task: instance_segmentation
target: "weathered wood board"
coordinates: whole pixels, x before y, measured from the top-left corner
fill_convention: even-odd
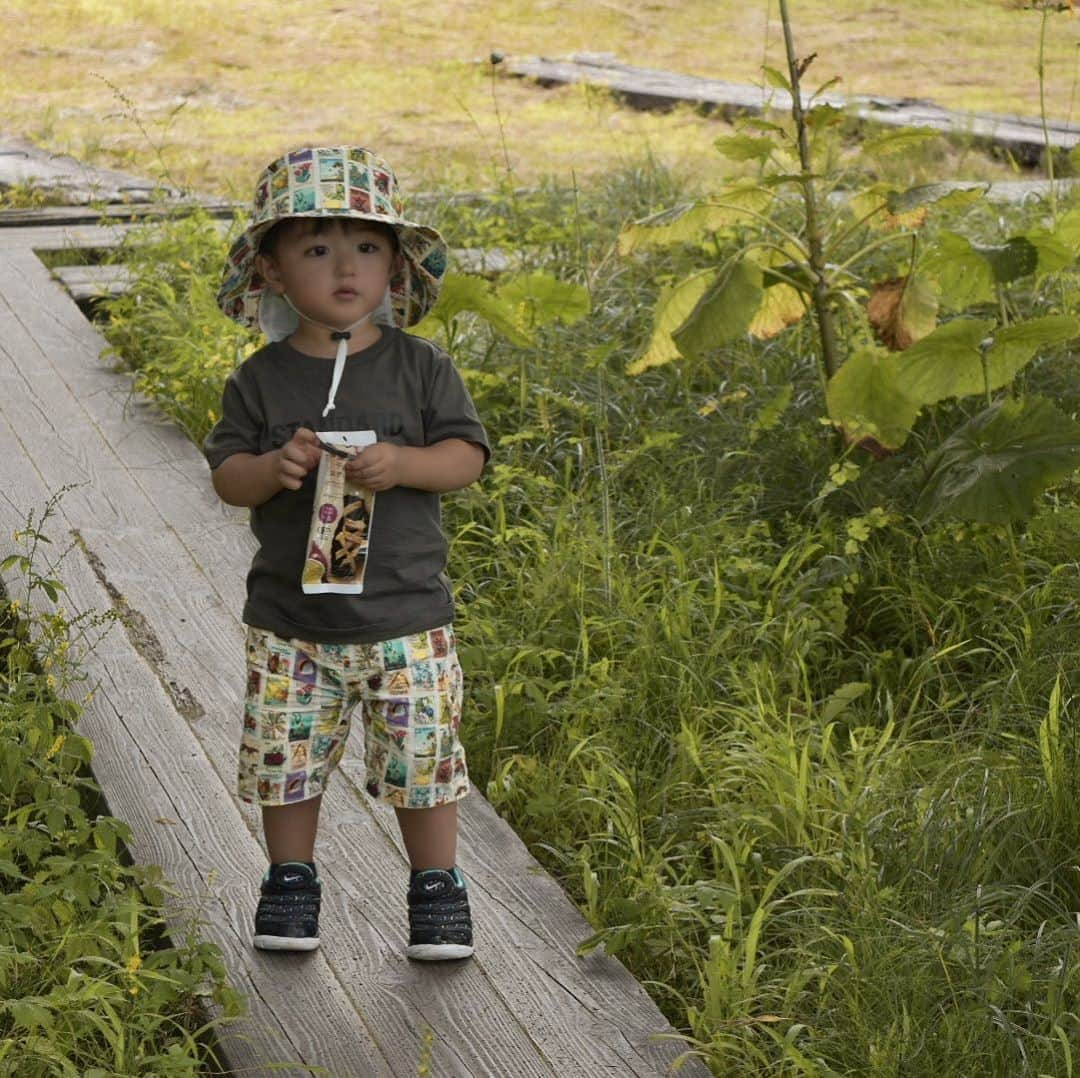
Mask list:
[[[790,112],[791,96],[784,90],[691,76],[620,63],[611,53],[579,53],[564,57],[506,57],[496,68],[508,75],[533,78],[545,86],[581,82],[606,86],[633,106],[641,108],[668,108],[682,102],[718,109],[728,118],[744,112],[759,113],[772,109]],[[950,111],[928,101],[874,96],[845,96],[829,92],[819,95],[814,102],[841,108],[862,120],[888,126],[929,128],[1001,146],[1026,164],[1036,164],[1044,152],[1045,142],[1040,118]],[[1046,134],[1051,147],[1065,151],[1080,142],[1080,125],[1051,120]]]
[[[150,201],[157,193],[176,194],[174,190],[165,185],[120,171],[85,165],[69,155],[50,153],[27,140],[0,136],[0,187],[29,186],[61,199],[70,204],[84,204],[92,202]]]
[[[473,961],[430,968],[403,959],[405,864],[392,815],[363,792],[360,746],[355,741],[325,800],[318,855],[326,889],[323,949],[308,957],[264,955],[250,949],[250,920],[263,864],[256,813],[238,804],[233,793],[237,734],[242,712],[242,591],[253,543],[242,515],[221,505],[211,491],[201,454],[149,406],[131,399],[128,382],[98,359],[106,344],[29,249],[0,248],[0,442],[6,498],[0,499],[0,523],[10,532],[30,508],[65,483],[79,483],[61,502],[58,542],[76,533],[81,541],[64,568],[72,602],[80,608],[118,606],[129,617],[88,660],[91,677],[101,683],[82,724],[97,746],[95,769],[113,811],[133,826],[135,858],[161,864],[180,892],[174,926],[198,907],[205,936],[222,946],[233,982],[251,995],[253,1017],[227,1033],[224,1044],[232,1068],[265,1074],[268,1060],[281,1060],[291,1074],[317,1064],[338,1075],[413,1075],[430,1039],[430,1075],[663,1075],[680,1052],[668,1025],[643,990],[617,962],[599,953],[579,960],[572,949],[591,930],[562,892],[477,792],[463,802],[460,861],[470,880],[479,951]],[[704,1064],[690,1059],[680,1074],[705,1075]]]

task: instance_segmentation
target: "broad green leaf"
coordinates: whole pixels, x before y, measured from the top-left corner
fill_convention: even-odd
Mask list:
[[[410,328],[410,332],[420,336],[429,337],[442,326],[442,322],[451,318],[464,311],[471,311],[481,316],[497,331],[513,343],[520,346],[530,346],[534,341],[525,328],[516,321],[514,306],[495,294],[489,281],[476,275],[448,273],[444,280],[435,306],[420,322]]]
[[[748,220],[747,211],[760,212],[768,207],[773,197],[772,193],[759,185],[745,184],[722,190],[704,201],[681,205],[643,219],[625,227],[619,234],[619,254],[627,255],[641,249],[667,246],[679,243],[701,244],[709,241],[713,233],[739,222]]]
[[[923,406],[951,397],[960,397],[985,391],[981,345],[991,332],[994,324],[990,321],[958,318],[942,325],[896,357],[898,362],[897,385],[912,400]]]
[[[936,325],[938,302],[936,290],[930,279],[923,275],[913,273],[903,278],[895,278],[875,285],[867,305],[867,315],[879,338],[890,350],[901,351],[932,332]]]
[[[532,327],[546,324],[556,320],[568,325],[576,323],[590,310],[589,292],[582,286],[571,282],[561,281],[546,272],[538,271],[514,277],[498,288],[495,294],[516,311],[515,320],[518,324]]]
[[[1074,209],[1068,211],[1060,217],[1053,232],[1053,236],[1075,255],[1080,253],[1080,209]]]
[[[898,357],[873,349],[867,349],[853,354],[829,381],[825,394],[829,417],[846,432],[853,441],[870,436],[887,448],[896,449],[904,445],[921,406],[906,394],[896,380]]]
[[[767,136],[757,137],[744,134],[737,134],[732,136],[726,136],[715,139],[713,145],[726,158],[737,161],[758,160],[766,160],[777,148],[775,141]]]
[[[991,301],[994,297],[994,275],[988,261],[977,252],[965,237],[943,229],[923,260],[922,268],[937,281],[942,302],[947,308],[955,310],[963,309],[972,305]]]
[[[847,203],[848,207],[856,219],[860,220],[877,211],[880,218],[887,210],[888,199],[890,195],[895,194],[895,189],[886,183],[876,183],[852,194]],[[875,224],[873,218],[868,224]]]
[[[744,260],[737,263],[704,293],[683,325],[672,334],[676,346],[684,356],[695,357],[744,335],[760,307],[763,296],[762,273],[759,266]]]
[[[711,271],[697,274],[661,291],[655,308],[653,332],[644,353],[627,366],[627,373],[636,375],[649,368],[665,364],[682,357],[672,338],[672,333],[684,323],[710,284],[715,280],[716,274]]]
[[[1034,397],[1020,400],[1006,399],[989,406],[953,433],[927,461],[928,477],[915,509],[926,520],[945,514],[976,522],[1003,523],[1030,518],[1037,498],[1049,487],[1072,473],[1080,464],[1080,426],[1047,399]]]
[[[787,136],[787,132],[785,128],[778,124],[771,122],[760,117],[749,116],[741,121],[741,126],[745,128],[752,128],[756,130],[773,132],[785,137]]]
[[[767,65],[763,65],[762,70],[768,83],[778,89],[781,89],[791,93],[791,86],[787,77],[777,69]]]
[[[1042,228],[1034,228],[1025,233],[1023,237],[1037,249],[1037,271],[1040,277],[1057,271],[1071,264],[1074,257],[1072,250],[1054,233]]]
[[[849,198],[848,207],[857,219],[866,218],[876,210],[880,211],[866,221],[868,227],[879,229],[919,228],[926,219],[931,203],[943,209],[955,210],[979,199],[985,194],[986,185],[957,188],[945,183],[922,185],[901,191],[886,183],[879,182],[866,187]]]
[[[18,1000],[14,999],[7,1002],[7,1008],[15,1027],[30,1030],[39,1027],[49,1032],[53,1029],[53,1015],[51,1010],[41,1004],[27,1000]]]
[[[947,208],[957,208],[975,201],[983,196],[986,190],[985,185],[968,188],[957,188],[949,183],[934,183],[915,186],[901,192],[894,192],[888,196],[888,207],[890,212],[896,215],[905,214],[916,208],[930,204],[939,204]]]
[[[1038,250],[1029,240],[1022,236],[1010,238],[1004,245],[992,245],[986,246],[972,245],[972,249],[987,261],[997,282],[1006,284],[1035,272],[1038,265]]]
[[[748,333],[757,339],[766,340],[778,335],[783,329],[801,320],[807,309],[807,304],[800,292],[789,285],[783,283],[764,288],[764,294],[759,308],[748,326]]]
[[[1067,316],[1048,316],[1017,323],[1001,329],[994,335],[994,341],[986,355],[991,390],[1007,384],[1042,348],[1074,339],[1080,335],[1080,320]]]

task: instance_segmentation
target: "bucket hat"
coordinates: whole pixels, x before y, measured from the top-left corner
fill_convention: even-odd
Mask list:
[[[276,223],[287,218],[334,217],[381,222],[392,227],[397,234],[402,267],[391,280],[382,316],[402,328],[418,323],[435,303],[447,266],[448,247],[438,231],[405,218],[401,192],[392,168],[378,153],[360,146],[311,147],[294,150],[272,162],[260,175],[256,183],[250,223],[230,248],[217,297],[218,305],[227,316],[250,328],[261,328],[272,341],[284,338],[296,329],[299,317],[289,304],[267,287],[254,263],[263,237]]]

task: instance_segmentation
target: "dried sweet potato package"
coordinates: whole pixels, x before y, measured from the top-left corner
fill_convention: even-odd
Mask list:
[[[305,594],[361,594],[375,503],[375,492],[352,483],[346,478],[345,464],[365,447],[376,442],[375,431],[364,430],[347,432],[315,432],[323,447],[316,479],[316,490],[302,578],[302,588]]]

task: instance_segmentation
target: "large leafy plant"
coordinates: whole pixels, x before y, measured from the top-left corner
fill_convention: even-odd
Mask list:
[[[1023,369],[1042,353],[1080,336],[1080,320],[1061,310],[1061,289],[1052,302],[1048,287],[1080,254],[1080,210],[1058,215],[1055,200],[1045,221],[989,245],[955,231],[928,228],[932,212],[957,211],[985,197],[984,185],[924,184],[903,189],[885,182],[853,184],[859,173],[828,166],[829,139],[844,113],[827,97],[828,83],[806,96],[800,86],[810,61],[796,58],[785,5],[781,3],[789,72],[765,68],[767,80],[792,103],[790,124],[752,118],[737,134],[715,141],[727,160],[756,164],[757,176],[727,184],[712,195],[634,222],[619,235],[622,255],[687,243],[706,253],[705,264],[660,292],[652,335],[629,369],[634,374],[682,357],[703,357],[746,337],[766,341],[812,314],[817,335],[824,400],[831,421],[847,437],[880,457],[903,448],[921,412],[942,402],[984,396],[985,409],[971,417],[933,452],[919,506],[927,518],[946,511],[969,519],[1004,522],[1029,516],[1041,491],[1080,464],[1080,427],[1048,401],[1023,397],[1005,403]],[[900,130],[872,139],[863,148],[864,160],[882,158],[939,136],[934,131]],[[1035,290],[1042,314],[1024,318],[1016,294]]]

